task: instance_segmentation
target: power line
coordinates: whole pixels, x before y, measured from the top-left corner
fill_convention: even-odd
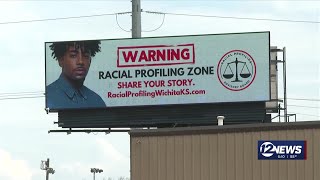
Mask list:
[[[320,107],[307,106],[295,105],[288,105],[286,106],[299,107],[308,108],[312,108],[319,109]]]
[[[34,91],[32,92],[19,92],[5,93],[0,93],[0,97],[3,96],[15,96],[28,95],[43,94],[46,92],[42,91]]]
[[[65,17],[55,18],[40,19],[28,20],[15,21],[5,22],[0,22],[0,25],[11,24],[27,23],[36,22],[50,21],[63,20],[74,19],[87,18],[96,17],[107,16],[121,14],[132,13],[130,12],[119,12],[121,13],[117,13],[101,14],[88,15],[78,16]]]
[[[264,21],[271,21],[282,22],[299,23],[304,23],[319,24],[320,22],[320,21],[316,21],[302,20],[282,19],[278,19],[264,18],[257,18],[245,17],[227,16],[210,15],[192,14],[177,13],[163,12],[150,11],[146,11],[144,12],[150,13],[154,13],[163,14],[179,16],[199,17],[210,18],[217,18],[230,19],[247,20]]]
[[[12,99],[26,98],[30,98],[24,96],[30,96],[34,95],[43,97],[45,93],[44,91],[32,91],[30,92],[16,92],[0,93],[0,100],[3,99],[9,99],[14,98]],[[299,98],[286,98],[289,99],[294,100],[311,101],[320,101],[320,99],[315,99]],[[320,108],[320,107],[309,106],[293,105],[287,105],[290,106],[300,107],[311,108]],[[12,97],[12,96],[16,96],[17,97]],[[280,98],[278,99],[282,99],[284,98]],[[23,97],[18,97],[21,96]]]
[[[164,23],[165,18],[165,14],[162,14],[163,16],[161,24],[156,28],[155,28],[151,30],[142,30],[142,32],[152,32],[157,30],[161,28]],[[131,28],[130,30],[126,30],[125,28],[121,27],[121,25],[119,23],[118,19],[118,15],[123,15],[121,14],[116,14],[116,22],[119,28],[124,31],[127,32],[131,32]],[[154,14],[161,14],[159,13],[151,13]],[[146,13],[149,13],[147,10]],[[125,14],[124,12],[123,14]]]
[[[320,99],[315,99],[301,98],[288,98],[286,99],[296,100],[309,101],[320,101]]]
[[[8,100],[19,99],[23,99],[38,98],[46,97],[43,95],[40,95],[36,96],[29,96],[15,97],[2,97],[4,98],[0,97],[0,100]]]
[[[161,14],[163,15],[162,22],[157,28],[150,30],[145,30],[141,32],[152,32],[157,30],[161,28],[164,23],[165,18],[165,14]],[[152,12],[146,11],[146,13],[150,13]],[[159,14],[160,13],[156,13],[154,14]],[[153,14],[155,13],[151,13]]]
[[[298,113],[290,112],[290,114],[304,115],[307,116],[320,117],[319,115],[307,114],[302,113]]]
[[[0,100],[10,100],[19,99],[36,98],[45,97],[45,93],[42,91],[34,91],[32,92],[20,92],[4,93],[0,93]]]
[[[320,21],[299,20],[287,19],[281,19],[261,18],[242,17],[232,16],[228,16],[208,15],[194,14],[174,13],[167,12],[147,11],[142,11],[146,13],[159,14],[167,15],[184,16],[195,17],[214,18],[235,19],[242,20],[246,20],[267,21],[285,22],[296,23],[304,23],[319,24],[320,22]],[[0,22],[0,25],[11,24],[28,23],[37,22],[50,21],[63,20],[74,19],[87,18],[96,17],[107,16],[116,15],[129,14],[132,12],[121,12],[117,13],[110,13],[96,14],[90,15],[76,16],[64,17],[50,18],[42,19],[24,20],[18,21]]]
[[[122,30],[126,32],[131,32],[131,30],[126,30],[120,26],[120,25],[118,21],[118,14],[116,14],[116,22],[119,28]]]

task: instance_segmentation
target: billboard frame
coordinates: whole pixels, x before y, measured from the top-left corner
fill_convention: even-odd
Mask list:
[[[105,107],[93,108],[75,108],[77,109],[72,108],[56,109],[51,109],[47,107],[47,102],[46,93],[45,96],[45,109],[47,113],[51,112],[55,112],[73,110],[71,111],[77,110],[81,111],[82,110],[104,110],[120,108],[133,107],[144,107],[165,106],[177,106],[187,104],[191,105],[202,104],[219,104],[223,103],[224,104],[245,103],[252,102],[252,103],[257,102],[266,102],[271,100],[271,89],[270,68],[271,64],[270,55],[271,50],[270,39],[270,31],[256,31],[254,32],[245,32],[227,33],[209,34],[192,35],[187,35],[165,36],[145,37],[137,38],[139,39],[133,38],[126,38],[104,39],[86,39],[78,40],[56,41],[52,41],[44,42],[45,50],[45,94],[47,91],[47,84],[46,86],[47,78],[47,59],[46,52],[47,54],[46,44],[50,43],[59,42],[67,42],[82,41],[101,40],[99,41],[110,40],[128,40],[133,39],[137,40],[152,39],[166,38],[183,37],[193,37],[212,36],[227,35],[248,34],[267,33],[268,35],[269,50],[268,57],[269,62],[268,75],[269,87],[268,91],[269,100],[263,101],[247,101],[227,102],[215,102],[191,103],[169,104],[163,104],[145,105],[123,106],[115,106],[111,107],[109,106]]]

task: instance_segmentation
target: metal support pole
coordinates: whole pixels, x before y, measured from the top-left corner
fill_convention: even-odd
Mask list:
[[[93,180],[95,180],[95,175],[96,173],[100,173],[104,171],[103,170],[98,168],[91,168],[90,172],[93,173]]]
[[[46,170],[46,180],[49,180],[49,172],[50,171]],[[47,158],[46,165],[47,168],[51,167],[49,165],[49,158]]]
[[[287,92],[286,87],[286,49],[284,46],[283,51],[283,78],[284,94],[284,114],[285,122],[288,122],[287,117],[287,94],[286,90]]]
[[[279,123],[281,122],[281,105],[279,103],[278,107],[278,111]]]
[[[141,9],[140,0],[132,0],[132,38],[141,38]]]
[[[45,170],[46,172],[46,180],[49,180],[49,175],[50,173],[53,174],[55,173],[55,170],[52,168],[50,168],[50,161],[48,157],[46,161],[45,160],[41,160],[41,164],[40,168],[41,170]]]

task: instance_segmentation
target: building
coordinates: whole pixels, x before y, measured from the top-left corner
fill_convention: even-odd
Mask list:
[[[250,124],[218,126],[186,127],[173,128],[134,130],[130,131],[131,155],[131,180],[236,180],[320,180],[320,122],[298,122],[296,123],[272,123]],[[302,140],[306,141],[306,160],[258,160],[258,140]]]

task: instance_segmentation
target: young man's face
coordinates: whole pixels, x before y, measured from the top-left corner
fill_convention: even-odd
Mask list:
[[[67,79],[71,80],[80,81],[84,81],[89,69],[91,61],[91,57],[89,52],[85,52],[82,48],[77,48],[74,46],[68,46],[66,53],[59,59],[59,65],[62,69],[62,73]]]

